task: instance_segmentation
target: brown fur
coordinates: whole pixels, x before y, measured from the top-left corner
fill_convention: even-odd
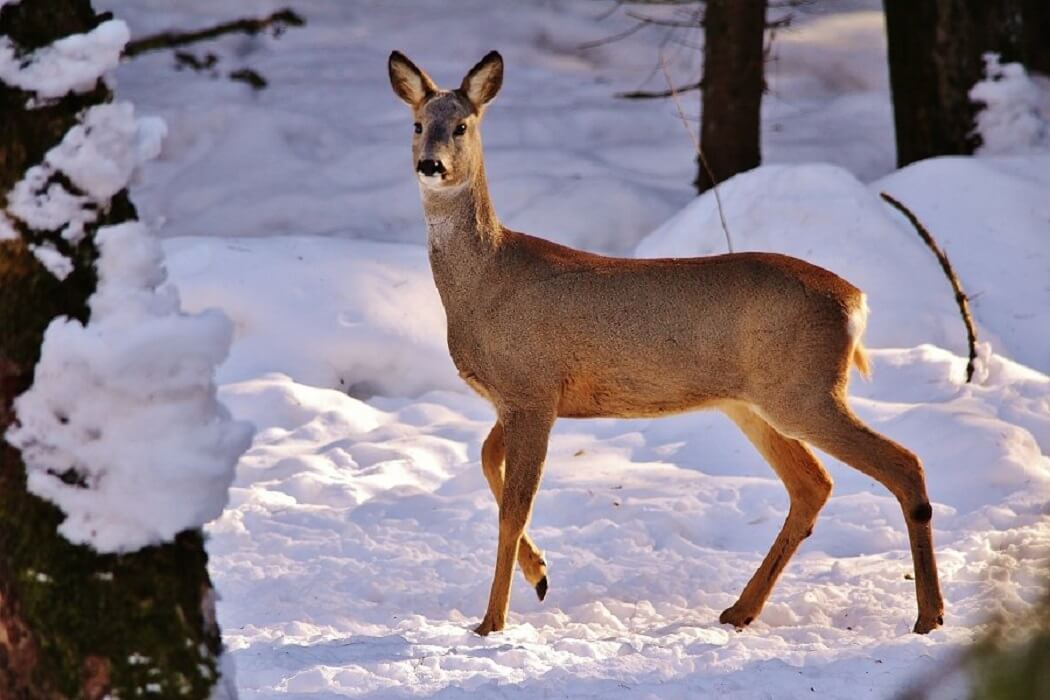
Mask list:
[[[736,422],[784,482],[792,501],[787,519],[764,562],[720,621],[744,627],[757,617],[785,565],[810,530],[831,489],[831,479],[806,444],[816,446],[884,484],[898,498],[905,513],[915,562],[919,617],[914,630],[924,633],[940,624],[943,609],[932,548],[929,505],[921,463],[911,452],[864,426],[849,409],[845,396],[851,364],[867,375],[870,366],[860,340],[865,310],[863,293],[837,275],[798,259],[771,253],[744,253],[698,258],[643,260],[611,258],[573,249],[504,228],[497,219],[488,194],[478,123],[502,79],[502,60],[493,52],[471,70],[459,91],[426,93],[421,87],[434,82],[397,52],[390,58],[393,89],[410,104],[423,132],[413,138],[413,160],[438,159],[446,169],[439,180],[420,178],[432,271],[447,314],[449,352],[463,379],[494,406],[498,419],[481,453],[485,475],[500,506],[500,531],[496,567],[487,613],[477,632],[484,634],[504,628],[515,560],[542,597],[547,585],[544,557],[525,532],[540,479],[550,430],[557,417],[649,417],[702,408],[719,408]],[[458,124],[467,124],[465,134],[453,134]]]

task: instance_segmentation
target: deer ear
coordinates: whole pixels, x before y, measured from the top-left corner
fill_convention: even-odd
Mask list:
[[[463,79],[460,90],[479,111],[496,96],[502,84],[503,76],[503,61],[501,55],[495,51],[491,51],[471,69]]]
[[[419,106],[425,99],[438,90],[436,85],[427,74],[416,66],[406,57],[398,51],[393,51],[390,55],[388,63],[389,78],[394,92],[405,102],[414,108]]]

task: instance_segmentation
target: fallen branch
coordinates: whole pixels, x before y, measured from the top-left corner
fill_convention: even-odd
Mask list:
[[[290,26],[302,26],[306,23],[302,16],[288,7],[266,17],[258,19],[245,18],[224,23],[200,30],[181,32],[171,31],[148,36],[129,42],[124,51],[124,56],[129,58],[146,52],[177,47],[214,38],[231,33],[242,33],[253,35],[273,26],[275,32],[280,33]]]
[[[722,227],[726,238],[728,253],[734,252],[730,234],[726,220],[718,187],[718,182],[705,157],[699,139],[693,132],[686,118],[676,91],[671,82],[671,78],[663,56],[660,55],[660,66],[668,86],[680,120],[685,128],[694,146],[695,151],[706,170],[712,181],[712,186]]]
[[[946,254],[938,245],[929,232],[910,209],[887,193],[882,191],[880,197],[904,215],[909,221],[922,239],[934,254],[951,285],[964,323],[967,331],[969,352],[969,359],[966,372],[966,379],[967,383],[971,382],[975,367],[977,337],[966,294],[962,290],[961,284]]]

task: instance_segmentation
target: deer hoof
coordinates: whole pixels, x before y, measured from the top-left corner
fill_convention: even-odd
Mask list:
[[[722,612],[719,618],[719,622],[723,624],[732,624],[736,629],[741,630],[748,626],[754,620],[753,616],[740,610],[735,605]]]
[[[920,616],[917,621],[912,631],[917,634],[926,634],[943,625],[943,614],[939,614],[934,617],[926,617]]]
[[[486,615],[480,625],[474,629],[475,633],[483,637],[488,635],[493,632],[503,631],[504,626],[503,622],[496,622],[491,616]]]
[[[544,600],[548,590],[548,579],[545,575],[535,586],[535,588],[538,598],[541,602]]]

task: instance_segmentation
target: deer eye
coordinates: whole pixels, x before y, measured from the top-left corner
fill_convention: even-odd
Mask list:
[[[416,134],[421,134],[423,130],[420,122],[415,122],[414,125],[414,130]]]
[[[457,136],[460,136],[466,133],[467,127],[466,123],[460,123],[455,129],[453,133]]]

